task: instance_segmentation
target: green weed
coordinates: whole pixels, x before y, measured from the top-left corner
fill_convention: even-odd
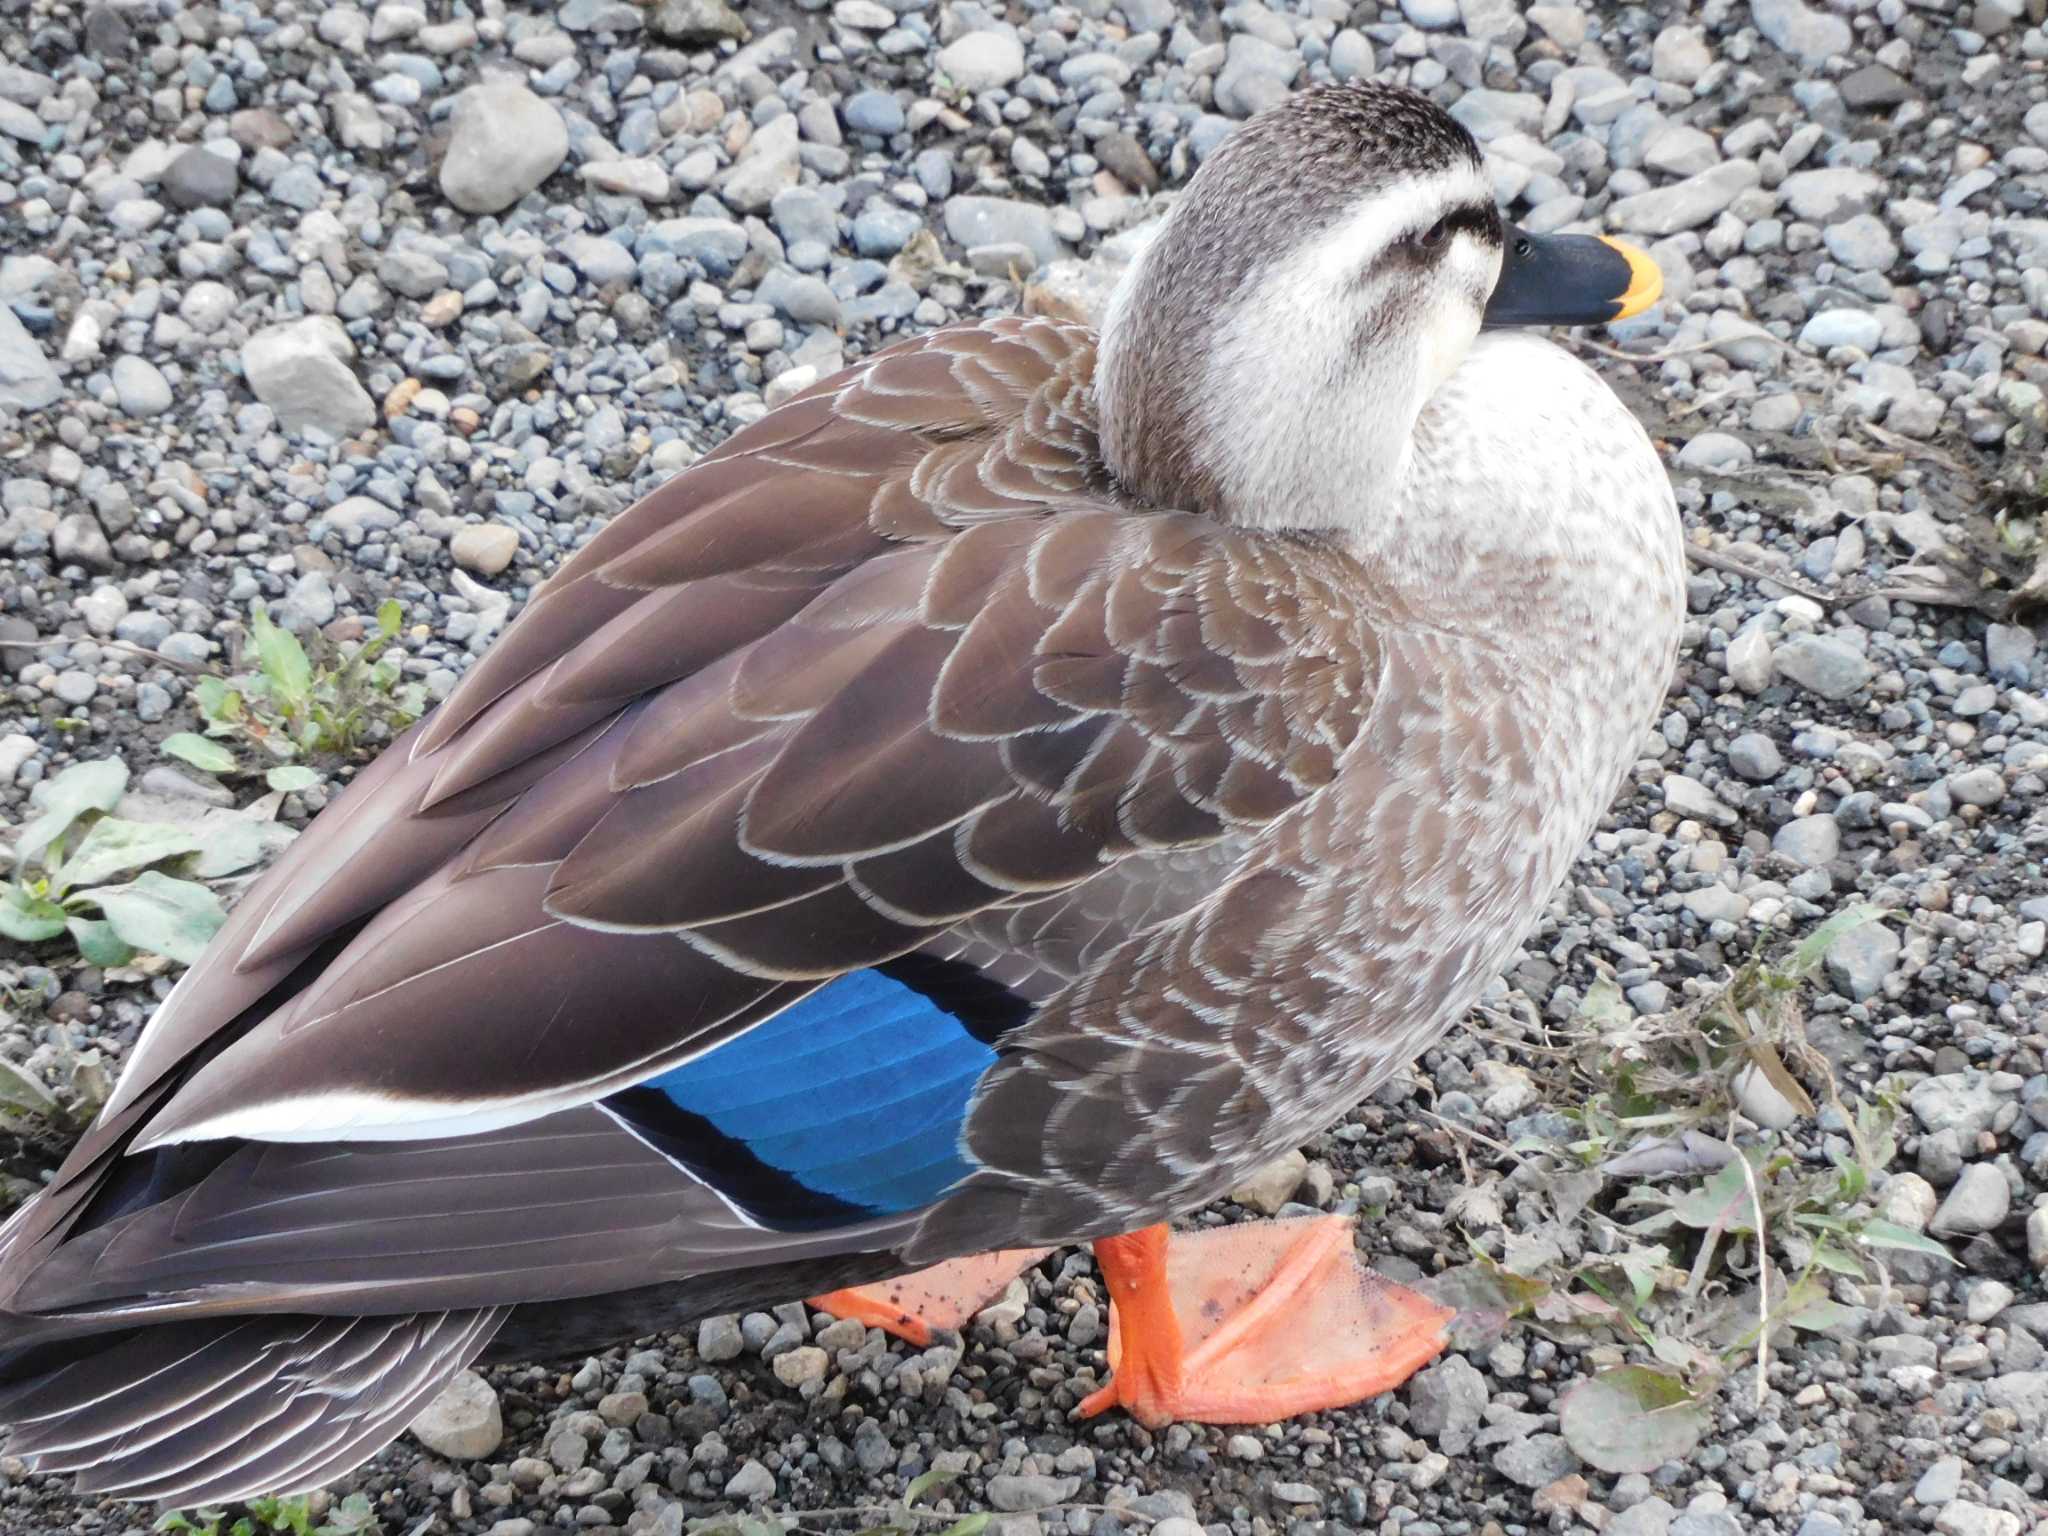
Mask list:
[[[399,657],[388,652],[404,621],[400,603],[390,599],[378,608],[376,632],[360,642],[336,645],[317,639],[311,652],[293,634],[276,626],[260,604],[251,613],[248,654],[237,657],[229,676],[210,675],[197,681],[192,696],[205,725],[205,733],[179,732],[163,741],[163,752],[212,774],[261,774],[271,790],[303,790],[320,780],[317,764],[369,757],[379,745],[414,722],[427,705],[424,684],[403,682]],[[255,762],[246,766],[237,749],[253,753]]]

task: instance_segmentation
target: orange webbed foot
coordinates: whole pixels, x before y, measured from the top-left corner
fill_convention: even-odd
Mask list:
[[[1120,1405],[1151,1429],[1175,1420],[1215,1423],[1266,1423],[1356,1402],[1398,1386],[1442,1351],[1453,1311],[1367,1270],[1356,1257],[1349,1218],[1330,1216],[1250,1223],[1190,1233],[1169,1233],[1164,1226],[1098,1242],[1095,1249],[1111,1294],[1110,1383],[1084,1400],[1078,1411],[1086,1418]]]
[[[808,1298],[808,1305],[842,1319],[856,1319],[871,1327],[878,1327],[918,1348],[929,1347],[936,1329],[959,1329],[1001,1293],[1013,1278],[1045,1257],[1051,1249],[1002,1250],[957,1259],[868,1286],[847,1288]]]

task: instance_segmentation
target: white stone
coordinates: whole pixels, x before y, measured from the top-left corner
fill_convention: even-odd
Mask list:
[[[115,360],[111,370],[112,381],[120,407],[125,415],[135,418],[153,417],[169,409],[173,402],[172,388],[161,372],[145,359],[132,355],[123,355]]]
[[[669,176],[659,161],[647,158],[628,158],[591,163],[582,167],[580,174],[585,183],[598,190],[632,196],[644,202],[665,202],[672,196]]]
[[[568,132],[557,109],[522,85],[500,79],[470,87],[458,97],[451,116],[451,136],[440,174],[441,190],[458,208],[471,213],[495,213],[511,206],[542,183],[560,167],[568,152]]]
[[[496,576],[510,565],[519,547],[518,530],[503,524],[487,523],[478,525],[467,525],[457,530],[450,542],[451,555],[459,567],[484,576]]]
[[[411,1423],[410,1432],[426,1448],[453,1461],[476,1461],[493,1455],[504,1439],[501,1410],[496,1391],[476,1371],[466,1369],[457,1374]]]
[[[39,410],[55,402],[63,392],[61,380],[38,343],[6,304],[0,302],[0,410]]]
[[[1271,1217],[1294,1196],[1306,1172],[1309,1160],[1298,1150],[1290,1150],[1254,1172],[1231,1191],[1229,1198]]]
[[[366,429],[376,421],[375,404],[347,365],[355,350],[338,320],[317,316],[272,327],[252,336],[242,349],[243,372],[258,400],[273,410],[281,430],[292,434],[312,427],[339,438]]]
[[[1025,69],[1025,54],[1021,42],[1011,33],[982,30],[966,33],[938,52],[935,62],[939,73],[961,90],[974,94],[1009,85],[1022,76]]]

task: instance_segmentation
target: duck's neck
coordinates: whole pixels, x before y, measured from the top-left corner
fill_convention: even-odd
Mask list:
[[[1413,429],[1431,389],[1446,371],[1438,357],[1422,355],[1428,338],[1399,334],[1334,344],[1307,291],[1266,283],[1219,318],[1152,291],[1174,280],[1170,262],[1154,257],[1135,269],[1110,301],[1098,346],[1096,389],[1103,460],[1120,485],[1139,502],[1202,513],[1241,527],[1348,532],[1367,509],[1388,504],[1409,473]],[[1311,350],[1289,346],[1296,337],[1316,338]]]

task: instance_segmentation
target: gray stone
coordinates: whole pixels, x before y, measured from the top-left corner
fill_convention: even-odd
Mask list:
[[[1933,1527],[1940,1536],[2020,1536],[2022,1523],[2019,1515],[1971,1501],[1958,1499],[1951,1502],[1937,1512]]]
[[[1870,921],[1838,937],[1827,950],[1824,961],[1826,973],[1834,990],[1852,1001],[1862,1002],[1876,995],[1897,964],[1903,943],[1890,924]]]
[[[1779,186],[1780,197],[1798,218],[1826,224],[1869,210],[1885,195],[1886,182],[1874,173],[1849,167],[1825,167],[1793,172]]]
[[[938,71],[961,90],[974,94],[1009,85],[1021,77],[1025,69],[1024,47],[1012,33],[981,30],[967,32],[939,51],[934,60]]]
[[[1974,1071],[1936,1075],[1921,1079],[1910,1091],[1906,1102],[1919,1126],[1929,1133],[1952,1131],[1971,1142],[1992,1127],[2006,1099],[1992,1088],[1988,1074]]]
[[[886,138],[902,131],[906,120],[902,105],[892,92],[876,89],[857,92],[842,103],[841,112],[847,127],[854,131]]]
[[[777,1491],[774,1475],[758,1460],[749,1457],[741,1467],[725,1484],[723,1491],[727,1498],[748,1501],[770,1497]]]
[[[1776,650],[1774,660],[1779,674],[1809,692],[1833,701],[1853,696],[1867,685],[1873,672],[1870,663],[1846,642],[1831,636],[1808,634],[1798,636]]]
[[[503,1440],[501,1405],[494,1389],[477,1371],[466,1369],[458,1373],[412,1421],[409,1432],[427,1449],[451,1460],[477,1461],[495,1454]]]
[[[898,253],[923,227],[922,217],[915,211],[877,199],[868,203],[854,219],[852,229],[853,245],[860,255],[884,260]]]
[[[1229,1198],[1269,1216],[1275,1215],[1294,1195],[1307,1171],[1308,1159],[1298,1150],[1291,1149],[1252,1173],[1231,1190]]]
[[[1333,75],[1339,82],[1369,78],[1376,70],[1376,58],[1372,43],[1364,34],[1353,28],[1345,28],[1332,39],[1327,60]]]
[[[158,185],[167,201],[178,208],[189,209],[207,206],[224,206],[233,200],[238,186],[238,170],[234,161],[204,145],[192,145],[177,156],[164,171]]]
[[[1752,695],[1762,692],[1772,681],[1774,652],[1769,634],[1760,623],[1742,629],[1730,640],[1726,654],[1726,664],[1729,677],[1741,691]]]
[[[375,424],[375,405],[347,365],[355,350],[341,324],[329,317],[316,316],[272,327],[258,333],[243,346],[241,357],[244,374],[257,399],[274,411],[281,431],[292,433],[316,429],[341,438]]]
[[[1676,1513],[1674,1507],[1661,1497],[1651,1496],[1631,1506],[1607,1524],[1604,1536],[1667,1536]]]
[[[1727,161],[1667,187],[1656,188],[1617,199],[1608,210],[1609,224],[1621,231],[1654,238],[1671,235],[1711,222],[1743,193],[1758,185],[1762,176],[1754,162],[1739,159]]]
[[[1579,1461],[1561,1435],[1536,1434],[1513,1440],[1494,1453],[1492,1460],[1493,1467],[1511,1481],[1526,1489],[1542,1488],[1579,1470]]]
[[[969,248],[998,245],[1020,245],[1029,250],[1036,264],[1043,265],[1059,258],[1065,249],[1053,229],[1050,211],[1042,205],[1018,199],[964,194],[947,199],[943,216],[948,236],[961,246]]]
[[[1680,467],[1715,472],[1726,472],[1745,468],[1754,461],[1754,450],[1743,440],[1730,434],[1716,431],[1705,431],[1693,436],[1679,452],[1677,462]]]
[[[499,522],[474,525],[466,525],[456,531],[450,542],[450,553],[456,564],[463,569],[487,577],[498,575],[509,566],[517,553],[520,541],[517,529]]]
[[[1980,807],[1992,807],[2002,801],[2006,793],[2006,785],[2002,774],[1996,767],[1981,766],[1950,775],[1944,782],[1951,797],[1956,803]]]
[[[706,217],[690,217],[661,221],[647,227],[642,236],[643,248],[668,249],[683,257],[698,261],[713,278],[727,276],[746,254],[747,238],[743,228],[730,220]]]
[[[801,173],[800,126],[794,114],[785,114],[758,128],[732,167],[721,178],[719,188],[722,201],[739,213],[761,213],[769,210],[777,194],[796,184]]]
[[[521,84],[495,79],[466,89],[457,99],[452,113],[449,145],[440,170],[440,186],[452,204],[468,213],[496,213],[512,205],[544,183],[568,157],[568,131],[557,109]]]
[[[1652,75],[1657,80],[1689,86],[1698,80],[1712,65],[1714,56],[1705,39],[1704,29],[1696,26],[1668,25],[1659,32],[1652,45]]]
[[[1684,774],[1670,773],[1665,775],[1661,785],[1665,806],[1679,816],[1721,826],[1733,826],[1738,819],[1734,811],[1717,797],[1700,781]]]
[[[1823,240],[1830,254],[1843,265],[1859,271],[1886,271],[1898,260],[1899,248],[1883,219],[1864,212],[1831,224],[1823,232]]]
[[[1283,97],[1302,67],[1300,54],[1247,32],[1238,32],[1229,39],[1225,65],[1215,81],[1214,96],[1218,109],[1234,118],[1246,118]]]
[[[1950,1456],[1937,1460],[1916,1482],[1913,1491],[1913,1499],[1924,1507],[1934,1507],[1947,1504],[1959,1495],[1964,1471],[1962,1458]]]
[[[63,393],[62,381],[35,339],[26,329],[7,304],[0,302],[0,407],[23,411],[39,410],[54,403]]]
[[[1403,16],[1416,27],[1426,30],[1443,30],[1457,25],[1462,17],[1456,0],[1401,0],[1400,8]]]
[[[1916,93],[1910,83],[1890,68],[1878,63],[1870,63],[1854,71],[1839,82],[1838,88],[1845,104],[1855,110],[1876,110],[1896,106],[1915,98]]]
[[[1833,309],[1820,312],[1807,321],[1799,336],[1800,342],[1822,352],[1838,346],[1848,346],[1867,353],[1877,350],[1883,334],[1883,324],[1877,316],[1866,311],[1850,309]]]
[[[1721,151],[1711,135],[1689,124],[1669,124],[1651,139],[1645,152],[1643,163],[1650,170],[1669,176],[1688,177],[1705,172],[1721,162]]]
[[[1773,838],[1773,853],[1801,869],[1821,867],[1833,861],[1839,853],[1841,841],[1839,825],[1831,815],[1813,815],[1794,819],[1780,828]]]
[[[770,305],[786,318],[797,323],[836,326],[841,318],[841,302],[823,279],[794,272],[779,266],[765,275],[755,291],[755,301]]]
[[[2037,644],[2033,632],[2024,626],[1994,623],[1988,627],[1984,644],[1987,672],[1994,682],[2024,688],[2031,683]]]
[[[1486,1379],[1463,1355],[1450,1355],[1413,1378],[1406,1387],[1409,1407],[1409,1426],[1415,1433],[1435,1441],[1440,1452],[1455,1457],[1469,1449],[1491,1393]]]
[[[630,196],[647,203],[661,203],[669,200],[673,190],[668,172],[658,160],[645,157],[624,157],[600,161],[583,166],[579,173],[584,183],[601,192]]]
[[[1766,783],[1776,778],[1783,769],[1782,757],[1773,739],[1760,733],[1748,732],[1730,741],[1727,751],[1728,764],[1739,776],[1752,783]]]
[[[1928,1230],[1937,1236],[1964,1236],[1993,1231],[2004,1221],[2010,1210],[2011,1192],[2007,1179],[1998,1168],[1988,1163],[1971,1163],[1964,1168],[1930,1223]]]
[[[619,241],[582,232],[562,237],[557,248],[587,281],[598,286],[626,280],[634,275],[636,264],[633,254]]]
[[[725,40],[744,41],[749,37],[749,29],[739,13],[725,0],[662,0],[649,16],[648,25],[656,35],[668,41],[689,46],[706,46]]]
[[[709,1363],[718,1363],[738,1358],[744,1350],[744,1338],[738,1318],[730,1313],[701,1319],[699,1326],[696,1348],[699,1357]]]
[[[1072,1498],[1080,1485],[1077,1478],[1040,1475],[996,1475],[987,1480],[987,1494],[990,1505],[1001,1512],[1019,1512],[1045,1509]]]
[[[115,360],[111,369],[111,378],[121,410],[127,416],[137,418],[153,417],[169,409],[173,402],[171,385],[154,365],[139,356],[123,355]]]
[[[1811,7],[1799,0],[1751,0],[1750,13],[1760,33],[1777,48],[1793,56],[1803,67],[1811,68],[1849,50],[1853,35],[1848,21]]]
[[[1510,134],[1540,135],[1543,118],[1543,99],[1532,94],[1481,88],[1467,91],[1449,110],[1481,143]]]

